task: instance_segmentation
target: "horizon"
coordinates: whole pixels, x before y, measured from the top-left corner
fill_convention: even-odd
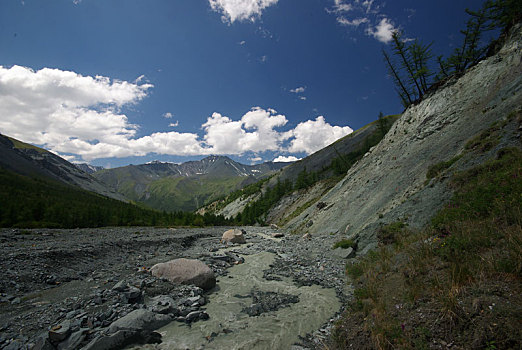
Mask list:
[[[402,30],[408,39],[418,38],[424,43],[433,42],[434,53],[448,55],[462,40],[460,32],[466,21],[465,7],[480,5],[464,0],[420,3],[409,0],[396,1],[392,4],[376,0],[304,0],[297,3],[287,0],[236,2],[228,0],[168,1],[124,1],[60,0],[50,4],[31,0],[10,0],[0,3],[0,19],[4,25],[0,32],[0,49],[5,53],[0,63],[0,132],[53,152],[70,161],[111,168],[132,164],[144,164],[153,160],[176,163],[202,159],[212,154],[226,156],[243,164],[254,164],[277,160],[295,161],[313,153],[376,119],[380,111],[386,115],[400,113],[403,109],[382,59],[381,50],[388,48],[393,30]]]

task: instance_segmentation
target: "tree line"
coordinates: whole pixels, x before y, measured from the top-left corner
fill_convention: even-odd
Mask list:
[[[63,228],[115,226],[209,226],[230,225],[234,222],[223,217],[207,214],[201,215],[190,212],[162,212],[134,204],[115,200],[54,181],[42,178],[36,178],[19,175],[4,169],[0,169],[0,227],[18,227],[29,228],[40,227]]]

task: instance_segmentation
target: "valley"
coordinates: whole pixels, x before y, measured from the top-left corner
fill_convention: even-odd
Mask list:
[[[344,279],[343,256],[323,246],[332,246],[339,237],[310,237],[275,235],[279,231],[261,227],[244,227],[247,244],[225,245],[219,242],[224,229],[161,229],[134,227],[72,230],[54,230],[46,229],[24,230],[2,229],[0,233],[3,273],[0,279],[2,297],[0,322],[3,326],[1,344],[5,348],[16,348],[31,344],[36,349],[50,349],[51,344],[61,349],[109,349],[122,347],[124,342],[112,340],[111,346],[104,347],[103,337],[109,338],[111,324],[135,310],[148,310],[163,317],[165,327],[155,331],[163,336],[161,344],[145,346],[154,349],[221,348],[225,346],[240,349],[286,348],[295,343],[305,347],[317,346],[326,341],[334,320],[340,313],[349,291]],[[202,260],[216,272],[217,286],[208,292],[191,285],[177,285],[151,276],[148,270],[154,264],[181,257]],[[58,341],[44,329],[67,327],[66,340]],[[151,329],[138,337],[141,342],[154,339]],[[186,318],[190,312],[205,314],[201,320]],[[254,330],[273,325],[260,335]],[[171,304],[155,304],[160,300],[168,300]],[[193,305],[192,299],[201,301]],[[160,310],[159,305],[169,306]]]
[[[75,166],[52,152],[0,134],[0,348],[9,350],[240,349],[342,350],[347,349],[520,349],[522,336],[522,30],[520,15],[500,16],[521,5],[519,1],[486,3],[481,13],[470,13],[469,32],[476,23],[476,40],[487,20],[503,30],[499,38],[477,52],[476,41],[464,40],[462,51],[438,62],[442,73],[428,88],[425,61],[428,48],[412,40],[401,40],[399,31],[392,34],[395,55],[403,59],[403,66],[394,66],[393,60],[382,50],[405,108],[401,114],[384,115],[301,159],[286,163],[276,161],[298,158],[282,156],[258,165],[244,165],[221,154],[179,164],[157,161],[108,169],[83,164]],[[265,119],[273,127],[286,124],[285,116],[255,106],[240,123],[215,112],[204,126],[202,155],[215,140],[226,141],[226,126],[234,122],[240,134],[262,134],[274,142],[298,133],[298,126],[285,136],[255,123]],[[417,73],[412,71],[407,58],[412,59]],[[220,133],[208,131],[218,124]],[[401,82],[401,73],[412,76]],[[90,139],[86,147],[99,145]],[[303,87],[290,93],[304,93]]]

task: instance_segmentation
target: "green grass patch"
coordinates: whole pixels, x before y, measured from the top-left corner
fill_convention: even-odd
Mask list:
[[[346,348],[346,339],[353,339],[352,330],[357,327],[366,331],[357,333],[362,337],[358,344],[370,344],[375,348],[426,349],[436,339],[442,339],[459,347],[467,348],[472,342],[476,348],[491,348],[491,344],[499,348],[517,348],[521,347],[522,331],[518,325],[521,299],[522,284],[522,151],[517,148],[504,148],[498,152],[495,158],[471,169],[454,174],[450,181],[455,193],[450,202],[434,216],[428,228],[417,231],[407,228],[403,222],[398,221],[382,227],[377,234],[381,244],[379,248],[354,262],[347,263],[346,272],[355,286],[354,297],[348,306],[349,312],[336,324],[334,349]]]
[[[337,242],[333,245],[332,249],[342,248],[343,249],[354,248],[356,247],[356,243],[353,240],[349,239],[344,239],[342,240]]]
[[[430,166],[426,174],[426,179],[429,180],[437,176],[442,173],[449,168],[462,157],[462,155],[458,155],[447,161],[444,161]]]

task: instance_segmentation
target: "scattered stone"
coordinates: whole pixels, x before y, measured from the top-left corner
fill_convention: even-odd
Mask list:
[[[193,284],[206,290],[212,289],[216,284],[216,279],[213,271],[209,267],[199,260],[180,258],[164,263],[160,263],[153,266],[150,270],[153,276],[163,278],[175,283],[182,284]]]
[[[276,232],[272,234],[272,237],[275,238],[280,238],[284,237],[284,234],[280,232]]]

